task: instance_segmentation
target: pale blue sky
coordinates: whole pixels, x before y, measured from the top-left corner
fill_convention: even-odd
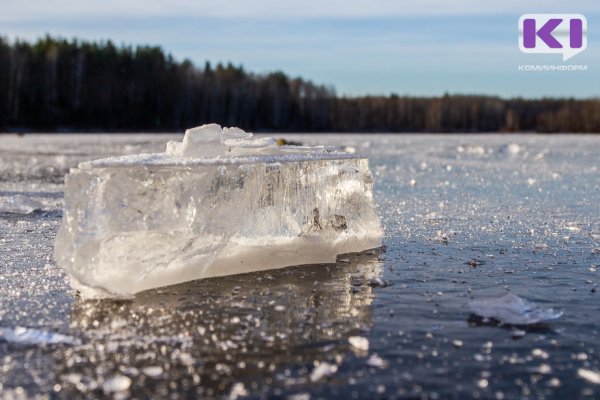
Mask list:
[[[369,1],[347,0],[289,2],[272,0],[193,1],[189,0],[76,1],[56,0],[0,0],[0,34],[12,38],[35,39],[47,33],[68,38],[110,39],[119,44],[158,44],[179,59],[188,58],[202,66],[205,61],[241,63],[248,71],[261,72],[279,70],[320,83],[333,85],[339,94],[379,94],[438,95],[448,92],[534,97],[543,96],[568,96],[581,97],[600,96],[600,30],[600,0],[567,1],[553,0],[506,0],[497,5],[481,0],[373,0]],[[540,55],[522,54],[518,48],[518,19],[522,13],[563,12],[584,14],[588,21],[588,49],[565,63],[588,65],[588,72],[518,72],[518,64],[563,64],[561,55]]]

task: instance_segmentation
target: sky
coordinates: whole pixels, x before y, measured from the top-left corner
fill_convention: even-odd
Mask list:
[[[483,0],[311,0],[294,1],[274,0],[170,0],[102,0],[0,0],[0,34],[11,40],[16,38],[34,40],[45,35],[93,40],[112,40],[115,44],[134,45],[158,45],[179,60],[188,58],[201,67],[207,61],[241,64],[246,70],[259,73],[277,71],[333,86],[340,95],[388,94],[434,96],[446,93],[496,95],[504,97],[600,97],[600,0],[506,0],[495,2]],[[523,13],[558,13],[582,13],[588,20],[588,48],[564,63],[559,54],[523,54],[518,47],[518,20]],[[585,65],[588,71],[523,72],[518,69],[519,65]]]

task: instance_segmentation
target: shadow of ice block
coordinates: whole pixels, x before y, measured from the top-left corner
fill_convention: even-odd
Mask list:
[[[210,125],[189,131],[181,144],[169,144],[167,153],[136,155],[82,163],[65,177],[65,202],[63,220],[56,239],[54,256],[56,261],[69,275],[72,285],[85,297],[127,297],[144,290],[204,278],[257,271],[296,265],[334,262],[338,254],[360,251],[381,246],[382,228],[373,207],[372,176],[365,158],[320,147],[279,147],[264,139],[254,139],[225,127],[220,142],[215,139],[216,125]],[[203,158],[185,146],[207,146],[210,157]],[[203,129],[208,131],[206,142],[200,140]]]

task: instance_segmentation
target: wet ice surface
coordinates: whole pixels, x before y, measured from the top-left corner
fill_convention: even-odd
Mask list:
[[[299,267],[193,282],[142,293],[130,301],[83,301],[74,294],[50,255],[61,215],[61,180],[65,170],[79,161],[113,155],[161,150],[166,136],[111,136],[27,136],[23,138],[0,136],[0,205],[9,204],[0,214],[0,397],[30,397],[37,394],[66,398],[89,397],[183,397],[187,396],[315,398],[335,396],[367,398],[462,398],[466,396],[486,398],[599,397],[600,345],[598,322],[600,311],[597,288],[600,259],[600,170],[600,139],[590,136],[487,136],[285,135],[286,139],[312,144],[349,146],[369,156],[375,179],[375,197],[385,230],[384,250],[340,257],[335,265]],[[560,318],[544,323],[514,326],[483,321],[470,313],[469,302],[497,298],[512,293],[541,308],[564,313]]]

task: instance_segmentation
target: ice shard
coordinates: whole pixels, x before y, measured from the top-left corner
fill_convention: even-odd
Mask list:
[[[382,228],[373,206],[372,177],[366,158],[324,147],[277,146],[273,138],[256,138],[238,128],[222,128],[214,123],[186,131],[182,142],[169,142],[165,153],[146,154],[118,157],[81,163],[65,177],[65,200],[63,218],[55,243],[54,258],[69,276],[72,286],[85,297],[128,297],[141,291],[191,280],[305,264],[332,263],[339,254],[375,248],[381,246]]]

